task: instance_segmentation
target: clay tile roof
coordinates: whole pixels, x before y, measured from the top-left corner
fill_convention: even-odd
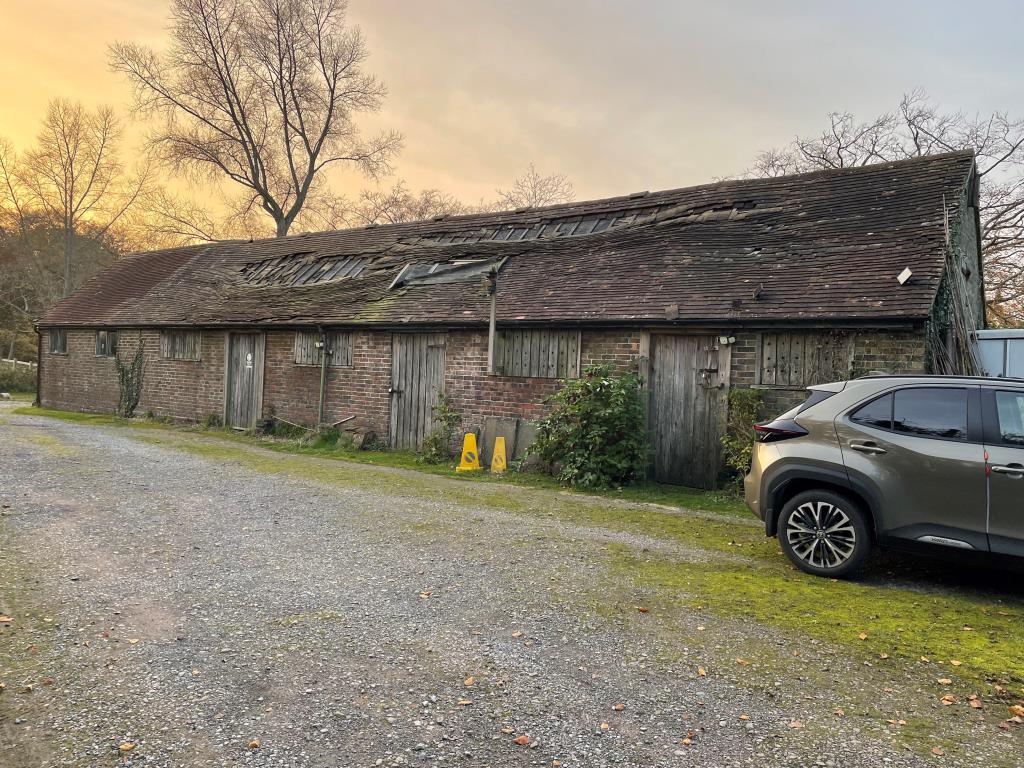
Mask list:
[[[460,261],[500,260],[498,319],[504,323],[740,322],[876,320],[882,322],[914,321],[929,316],[943,270],[947,220],[954,220],[973,173],[973,154],[960,152],[889,163],[781,177],[727,181],[694,187],[517,211],[446,217],[436,220],[315,233],[251,242],[232,241],[126,256],[52,309],[39,325],[136,326],[183,325],[380,325],[477,324],[486,322],[488,303],[478,281],[437,285],[395,280],[401,274],[426,275]],[[914,277],[901,287],[895,277],[908,266]]]

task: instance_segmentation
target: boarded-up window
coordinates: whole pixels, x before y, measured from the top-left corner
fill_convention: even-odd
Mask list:
[[[113,357],[116,355],[117,343],[117,331],[109,330],[101,330],[96,332],[96,339],[95,352],[97,356]]]
[[[523,331],[500,331],[496,338],[494,368],[497,375],[517,377],[563,378],[578,378],[580,365],[580,332],[576,331],[527,330]]]
[[[200,331],[162,331],[161,336],[161,356],[168,359],[191,360],[200,360],[201,336]]]
[[[759,384],[786,387],[805,387],[849,378],[852,366],[853,347],[852,336],[845,332],[794,332],[766,333],[762,334],[760,373]]]
[[[67,354],[67,334],[66,329],[51,329],[49,332],[49,352],[55,354]]]
[[[318,332],[296,332],[295,337],[294,355],[295,365],[321,366],[321,357],[322,341],[326,338],[328,354],[328,365],[332,367],[350,367],[352,363],[352,333],[340,331],[329,331],[325,336]]]

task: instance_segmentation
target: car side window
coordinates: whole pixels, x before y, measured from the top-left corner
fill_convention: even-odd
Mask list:
[[[966,389],[956,388],[912,388],[899,390],[894,393],[893,418],[893,431],[924,437],[948,439],[966,440],[968,433],[968,397]]]
[[[1024,392],[999,391],[995,393],[999,430],[1002,442],[1012,445],[1024,447]]]
[[[852,421],[865,426],[888,430],[892,430],[893,394],[889,393],[866,404],[855,411],[850,417]]]

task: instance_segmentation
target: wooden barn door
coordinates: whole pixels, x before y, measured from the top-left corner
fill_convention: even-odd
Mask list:
[[[720,441],[725,432],[728,402],[727,398],[731,350],[729,346],[720,347],[716,336],[690,336],[652,335],[651,340],[650,363],[651,394],[650,423],[654,474],[657,481],[699,488],[715,488],[720,466],[721,448]]]
[[[403,450],[417,450],[432,427],[433,417],[433,408],[436,404],[438,393],[443,390],[445,355],[445,333],[397,333],[392,335],[392,370],[390,428],[390,441],[392,448]]]
[[[225,425],[243,430],[253,428],[261,415],[264,359],[264,335],[256,333],[229,333],[226,366],[225,405]]]

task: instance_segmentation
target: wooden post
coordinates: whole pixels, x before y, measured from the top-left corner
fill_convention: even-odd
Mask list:
[[[321,363],[317,428],[318,432],[322,427],[324,416],[327,368],[327,357],[328,353],[327,344],[327,335],[323,328],[320,328],[321,338]]]

